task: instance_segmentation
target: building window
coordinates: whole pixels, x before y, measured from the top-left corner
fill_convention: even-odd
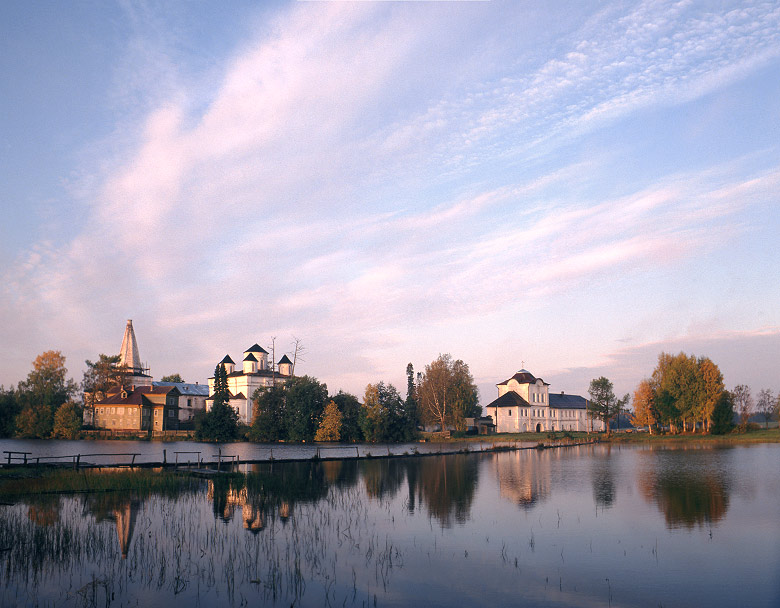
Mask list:
[[[187,400],[187,407],[192,407],[192,399],[190,398],[188,399]]]
[[[111,414],[115,414],[116,413],[116,409],[117,408],[113,407],[111,409]]]
[[[511,408],[509,411],[508,409],[508,416],[511,416],[512,414]]]
[[[157,417],[158,415],[158,411],[160,410],[155,409],[154,412],[154,416]]]
[[[174,417],[174,410],[169,410],[168,412],[168,416],[170,417]]]
[[[124,407],[119,407],[118,410],[118,414],[120,415],[124,415]]]

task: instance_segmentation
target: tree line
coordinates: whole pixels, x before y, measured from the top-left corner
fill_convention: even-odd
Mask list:
[[[343,391],[329,396],[326,384],[310,376],[293,377],[270,387],[258,389],[253,396],[253,421],[245,436],[250,440],[264,442],[281,441],[300,442],[323,441],[358,442],[406,442],[417,438],[421,426],[436,425],[443,429],[465,430],[465,418],[480,415],[477,389],[467,364],[446,354],[440,356],[416,376],[411,362],[407,366],[407,390],[405,399],[394,386],[381,381],[366,386],[361,402],[357,396]],[[228,404],[230,396],[223,366],[218,365],[215,372],[214,404],[209,412],[200,414],[196,421],[196,439],[224,440],[238,438],[242,433],[237,414]]]
[[[776,397],[771,389],[762,389],[758,394],[758,401],[754,400],[749,387],[743,384],[736,385],[732,390],[726,390],[722,374],[717,365],[707,357],[698,357],[681,353],[674,355],[663,352],[658,356],[658,362],[650,377],[640,382],[633,396],[634,413],[630,421],[636,426],[647,426],[651,434],[665,428],[673,433],[701,431],[712,434],[723,434],[733,430],[735,415],[741,429],[746,430],[752,414],[760,414],[767,426],[770,419],[780,412],[780,394]]]

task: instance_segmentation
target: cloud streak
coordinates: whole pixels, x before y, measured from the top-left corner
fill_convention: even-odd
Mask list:
[[[364,374],[365,383],[394,366],[378,352],[397,356],[410,332],[435,352],[427,326],[522,310],[538,313],[547,301],[603,276],[614,282],[632,274],[673,268],[717,249],[741,232],[752,230],[751,211],[774,197],[780,173],[774,149],[761,155],[762,168],[716,164],[625,180],[611,153],[573,154],[568,147],[645,109],[683,104],[729,85],[744,70],[753,70],[780,57],[780,9],[766,4],[717,14],[676,2],[636,2],[625,14],[611,7],[593,15],[544,56],[513,57],[483,26],[480,39],[464,46],[449,39],[476,18],[496,19],[493,7],[465,7],[445,15],[438,6],[300,4],[281,10],[231,56],[210,67],[211,87],[176,70],[165,51],[149,52],[160,74],[171,74],[158,91],[137,72],[126,80],[142,90],[137,135],[118,134],[113,157],[82,168],[86,222],[68,243],[34,243],[3,276],[3,314],[35,327],[30,344],[48,349],[47,336],[58,335],[84,358],[113,348],[106,330],[140,316],[169,356],[200,363],[267,336],[290,332],[309,339],[311,371],[356,389],[354,379]],[[523,24],[523,9],[502,4],[503,20]],[[334,351],[364,369],[333,371]],[[599,187],[606,178],[621,182],[613,192]],[[3,326],[3,339],[19,340],[19,332]],[[125,88],[115,94],[126,103],[132,96]],[[211,369],[189,368],[202,379]]]

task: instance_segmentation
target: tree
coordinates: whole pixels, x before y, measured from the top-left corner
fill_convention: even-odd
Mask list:
[[[698,366],[702,384],[701,397],[702,398],[701,411],[702,422],[706,431],[709,433],[714,409],[725,389],[722,374],[717,366],[707,357],[699,358]]]
[[[179,373],[175,373],[173,374],[164,376],[161,378],[161,382],[184,383],[184,381]]]
[[[366,388],[361,418],[361,427],[366,440],[374,442],[397,442],[406,441],[411,438],[409,430],[404,423],[403,402],[396,388],[392,385],[380,382],[376,384],[369,384]]]
[[[654,371],[650,382],[653,393],[654,405],[658,421],[668,425],[672,432],[676,432],[680,423],[684,432],[688,429],[688,423],[694,432],[698,421],[705,430],[709,430],[714,408],[724,390],[723,379],[720,370],[709,358],[690,356],[681,353],[674,355],[662,352],[658,358],[658,363]]]
[[[422,421],[427,424],[439,424],[442,430],[452,426],[457,430],[465,430],[465,418],[481,415],[481,409],[478,405],[478,391],[467,365],[461,360],[453,361],[449,353],[440,356],[425,368],[425,372],[418,384],[416,393]]]
[[[654,396],[650,380],[646,379],[641,381],[634,394],[633,400],[634,412],[630,422],[635,426],[648,426],[650,434],[653,434],[653,430],[657,423],[657,413],[655,409]]]
[[[315,441],[326,442],[335,442],[339,441],[340,437],[342,419],[342,415],[335,402],[331,400],[326,405],[320,420],[319,426],[314,438]]]
[[[298,361],[304,361],[303,355],[307,352],[306,348],[304,347],[300,338],[293,336],[293,340],[292,344],[293,350],[293,359],[291,373],[294,377],[296,366]]]
[[[407,394],[404,406],[404,412],[407,426],[416,434],[419,417],[419,407],[418,392],[415,383],[414,369],[411,361],[407,366],[406,370],[407,378]]]
[[[592,380],[588,391],[591,399],[588,403],[588,410],[591,416],[602,421],[608,437],[612,432],[609,425],[610,421],[616,417],[622,407],[628,403],[629,395],[625,395],[623,399],[617,399],[613,390],[613,383],[603,376],[599,378]]]
[[[278,441],[287,439],[286,430],[285,412],[286,390],[284,384],[277,384],[268,388],[256,390],[253,399],[254,408],[252,426],[249,437],[254,441]]]
[[[72,401],[67,401],[60,406],[56,411],[54,417],[53,436],[58,438],[71,439],[77,438],[82,427],[83,415],[82,408],[76,403]]]
[[[119,365],[120,355],[109,356],[101,353],[94,363],[89,360],[85,361],[86,366],[81,385],[84,396],[84,406],[93,407],[95,402],[104,399],[109,390],[113,388],[118,390],[126,385],[128,376]]]
[[[774,413],[776,402],[773,392],[769,389],[763,389],[759,391],[756,403],[756,411],[764,418],[765,424],[765,428],[768,428],[768,423]]]
[[[20,407],[17,398],[16,392],[12,387],[7,390],[2,386],[0,386],[0,437],[11,437],[14,433],[16,429],[15,420],[19,412]]]
[[[316,379],[308,376],[290,378],[286,384],[286,395],[285,418],[287,437],[289,441],[313,441],[318,425],[328,397],[326,385],[321,383]]]
[[[352,442],[361,441],[364,439],[362,430],[360,424],[361,406],[357,398],[351,394],[341,391],[336,395],[332,396],[331,399],[337,406],[341,414],[341,427],[340,440],[344,442]]]
[[[65,358],[60,351],[46,351],[37,357],[33,363],[33,368],[25,381],[19,383],[17,390],[20,406],[20,411],[16,418],[17,433],[25,437],[49,437],[53,429],[54,413],[59,406],[67,401],[76,392],[76,384],[66,378]]]
[[[754,404],[750,389],[747,385],[740,384],[734,387],[733,392],[731,390],[734,406],[740,418],[740,425],[744,431],[747,426],[748,421],[753,409]]]
[[[729,432],[733,427],[734,410],[733,403],[733,396],[727,391],[723,391],[720,396],[713,409],[710,427],[710,433],[716,435],[721,435]]]
[[[230,394],[227,383],[227,375],[223,364],[218,364],[215,369],[214,384],[213,404],[210,410],[196,422],[196,438],[200,440],[229,441],[236,438],[238,431],[238,412],[229,404]]]

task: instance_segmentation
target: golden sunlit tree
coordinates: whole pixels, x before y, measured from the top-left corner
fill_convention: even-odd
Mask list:
[[[649,380],[646,379],[641,381],[635,392],[633,398],[634,413],[631,419],[631,423],[635,426],[648,426],[650,434],[652,434],[657,423],[657,414],[655,410],[653,389]]]
[[[33,368],[26,380],[19,383],[17,393],[21,409],[16,418],[17,431],[21,436],[45,438],[51,435],[53,428],[55,411],[75,393],[77,387],[73,381],[66,378],[65,358],[60,351],[46,351],[37,357],[33,363]]]
[[[317,442],[336,442],[340,440],[342,415],[334,401],[330,400],[326,405],[320,420],[320,423],[314,438]]]
[[[421,420],[426,424],[438,424],[443,431],[450,427],[460,431],[465,430],[465,418],[478,416],[482,413],[478,403],[478,391],[467,364],[460,360],[453,360],[449,354],[443,354],[427,366],[417,386],[417,399],[419,403]]]

